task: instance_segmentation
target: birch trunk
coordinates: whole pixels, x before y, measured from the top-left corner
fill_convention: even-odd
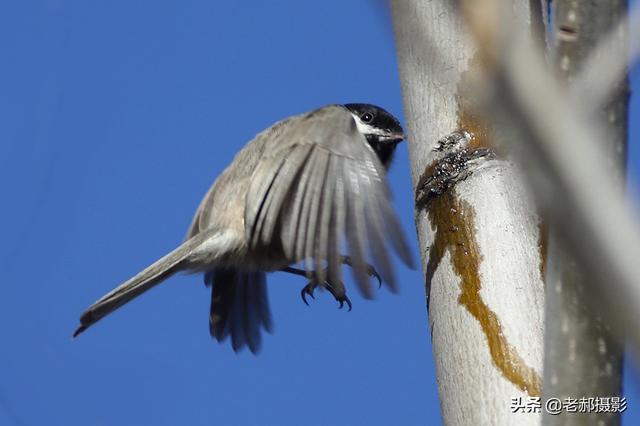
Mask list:
[[[523,425],[540,423],[541,414],[521,412],[529,397],[540,398],[543,354],[544,289],[541,273],[544,245],[541,239],[538,217],[517,169],[509,162],[495,155],[480,155],[493,152],[494,143],[490,123],[483,122],[471,107],[470,90],[475,75],[482,66],[449,2],[393,0],[392,9],[405,113],[409,134],[409,148],[413,185],[416,192],[416,226],[420,244],[429,318],[443,421],[449,425]],[[529,1],[514,1],[513,12],[529,23]],[[455,131],[459,131],[456,137],[440,140]],[[472,139],[459,138],[468,131]]]

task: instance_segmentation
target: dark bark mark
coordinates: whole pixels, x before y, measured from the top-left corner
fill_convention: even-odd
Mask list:
[[[434,242],[430,249],[426,275],[426,280],[429,286],[434,274],[446,252],[449,251],[454,269],[461,280],[458,302],[476,319],[487,339],[488,347],[493,363],[503,376],[523,391],[533,396],[541,396],[541,378],[534,368],[528,366],[518,353],[515,347],[509,343],[503,331],[501,322],[498,317],[483,300],[480,293],[481,281],[478,271],[482,258],[475,236],[475,214],[472,206],[458,199],[451,190],[439,196],[432,199],[429,205],[428,215],[432,228],[436,230]]]

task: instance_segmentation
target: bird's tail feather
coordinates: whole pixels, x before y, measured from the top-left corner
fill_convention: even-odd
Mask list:
[[[88,308],[82,315],[80,319],[81,324],[73,334],[74,338],[99,320],[158,284],[182,269],[186,258],[211,234],[205,231],[186,241],[180,246],[116,288],[102,297]]]
[[[221,343],[230,335],[233,350],[237,352],[247,345],[253,354],[257,354],[261,346],[261,329],[272,332],[272,323],[267,294],[265,273],[260,271],[246,271],[230,268],[219,268],[208,272],[205,276],[205,284],[212,287],[212,295],[209,326],[211,335]]]

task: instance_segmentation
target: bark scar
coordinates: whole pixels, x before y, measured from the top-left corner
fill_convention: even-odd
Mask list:
[[[436,232],[434,242],[429,252],[426,276],[427,288],[429,287],[434,274],[446,252],[450,252],[454,269],[461,280],[458,303],[464,306],[467,310],[478,322],[487,339],[489,352],[493,363],[503,376],[524,392],[532,396],[541,396],[541,378],[534,368],[528,366],[518,353],[515,347],[509,343],[503,332],[502,325],[498,317],[483,300],[480,293],[481,287],[479,268],[482,258],[475,236],[475,213],[472,206],[456,197],[451,190],[432,199],[429,206],[428,214],[432,227]]]
[[[453,133],[453,143],[439,142],[432,153],[434,160],[425,170],[416,187],[416,203],[417,213],[426,208],[431,227],[435,232],[434,241],[429,251],[426,272],[427,295],[434,274],[447,251],[451,254],[453,268],[461,280],[458,301],[478,322],[487,340],[489,353],[493,363],[502,376],[524,392],[537,397],[541,396],[541,378],[537,371],[528,365],[506,338],[499,318],[483,300],[481,294],[481,281],[479,273],[482,256],[476,239],[475,222],[475,212],[472,206],[460,199],[451,188],[458,182],[467,178],[489,159],[496,157],[495,136],[473,102],[475,97],[470,89],[477,83],[478,71],[490,69],[493,65],[482,61],[487,59],[477,55],[470,60],[468,69],[462,74],[456,96],[458,107],[458,127],[463,130]]]
[[[418,211],[426,208],[431,199],[442,194],[457,183],[466,179],[485,161],[495,158],[495,153],[493,149],[484,147],[472,147],[471,143],[476,137],[470,132],[463,129],[454,132],[439,140],[435,145],[432,152],[434,159],[430,165],[426,167],[416,186],[415,199],[415,204]]]
[[[452,188],[458,183],[468,178],[485,162],[496,157],[494,150],[488,147],[478,146],[473,134],[465,130],[459,130],[439,140],[436,144],[432,153],[434,160],[425,170],[420,178],[416,187],[415,199],[417,212],[426,209],[432,227],[435,231],[434,244],[430,247],[426,273],[427,305],[429,309],[430,300],[428,296],[433,276],[447,250],[451,253],[454,270],[461,279],[459,301],[477,321],[486,337],[492,362],[504,377],[523,391],[533,396],[541,396],[541,376],[521,358],[515,347],[508,342],[503,332],[502,325],[498,317],[483,300],[480,293],[481,285],[479,269],[482,258],[475,236],[475,213],[472,206],[458,198]]]
[[[575,42],[578,38],[578,30],[575,26],[568,24],[562,24],[558,26],[558,38],[563,41],[568,42]]]

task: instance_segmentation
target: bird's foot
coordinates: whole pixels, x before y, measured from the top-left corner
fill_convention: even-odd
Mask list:
[[[325,281],[321,288],[324,288],[331,293],[337,302],[339,302],[339,309],[343,309],[345,302],[348,307],[348,311],[352,311],[352,303],[346,295],[346,291],[342,283],[332,285],[329,281]],[[316,280],[312,279],[301,291],[301,297],[304,303],[309,307],[309,304],[306,297],[309,296],[313,299],[315,299],[314,294],[315,289],[321,285]]]
[[[382,286],[382,281],[381,277],[374,267],[367,263],[365,265],[367,274],[371,277],[377,279],[379,284],[379,288],[383,287]],[[350,257],[351,256],[342,256],[342,263],[351,267],[353,267],[352,261]]]
[[[348,307],[348,311],[352,311],[352,303],[348,297],[347,298],[346,292],[344,287],[341,282],[339,286],[335,287],[328,282],[326,282],[326,288],[334,297],[337,302],[339,302],[339,309],[343,309],[345,302]]]
[[[372,265],[368,264],[366,264],[367,270],[367,275],[368,273],[369,277],[372,277],[378,280],[379,288],[383,287],[382,286],[382,281],[381,277],[374,267]]]
[[[314,294],[313,294],[315,289],[318,285],[316,281],[312,279],[307,285],[302,288],[301,293],[301,297],[304,303],[308,306],[309,306],[309,304],[306,298],[307,295],[311,297],[311,298],[315,300]]]

